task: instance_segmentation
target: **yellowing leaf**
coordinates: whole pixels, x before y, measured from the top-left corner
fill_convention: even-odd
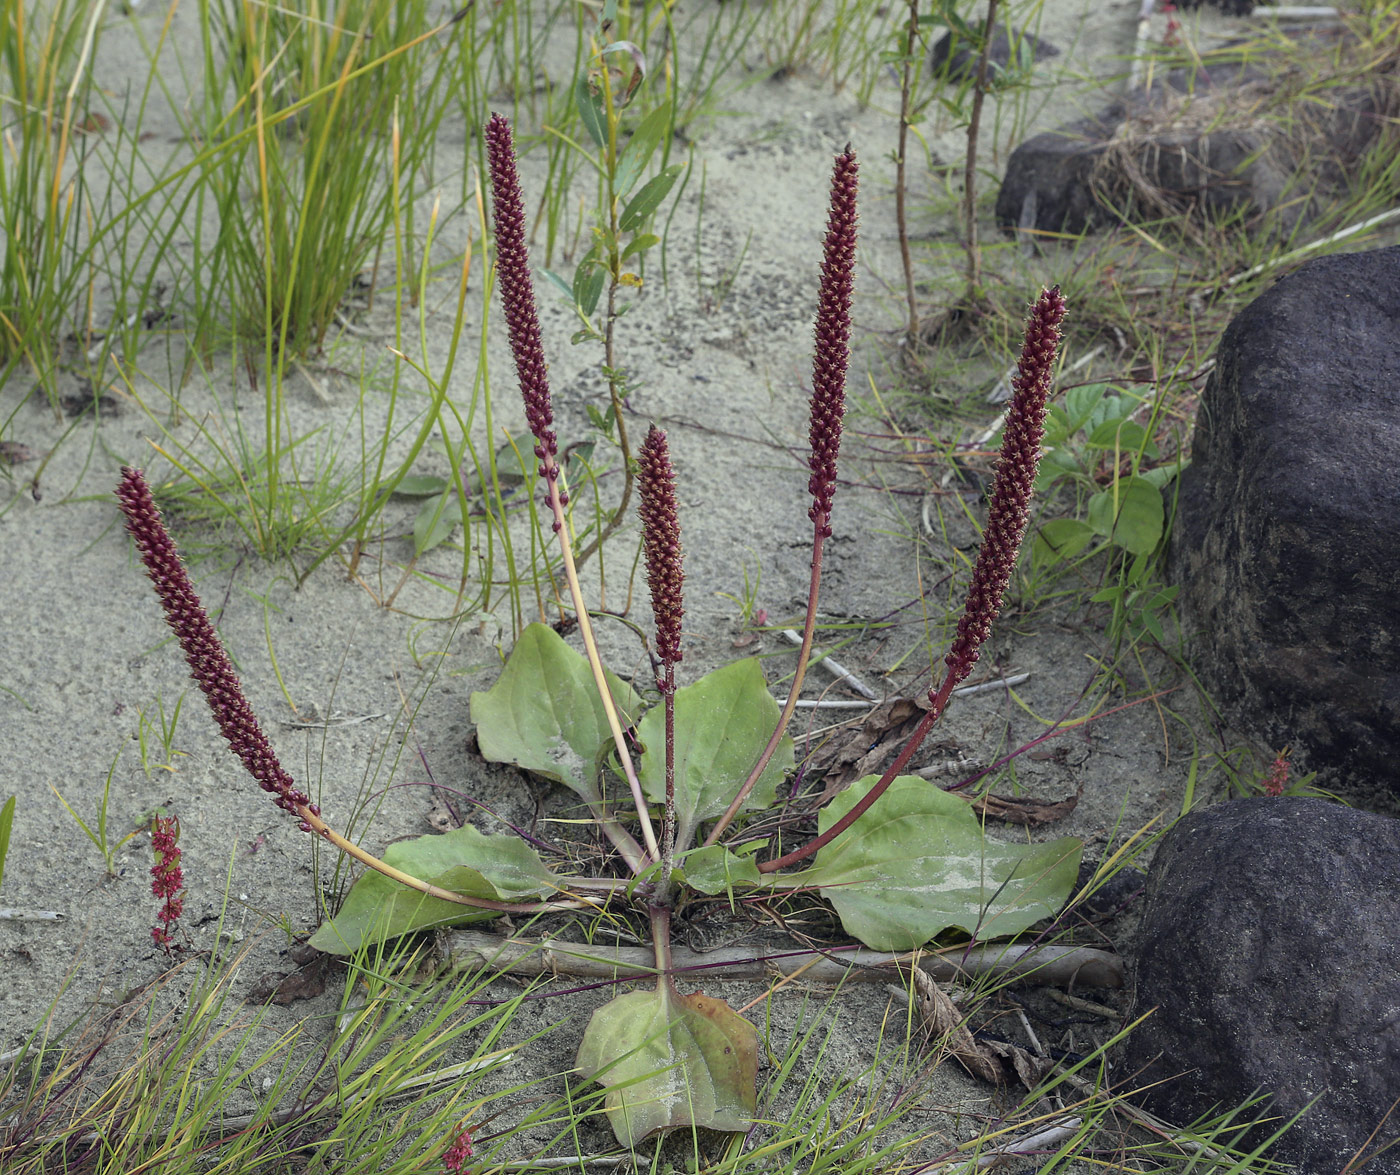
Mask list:
[[[720,1131],[748,1130],[756,1107],[757,1037],[753,1026],[721,1000],[700,994],[681,996],[668,986],[659,991],[628,993],[609,1002],[592,1015],[578,1054],[579,1071],[606,1087],[605,1110],[619,1143],[632,1148],[656,1133],[692,1125]]]

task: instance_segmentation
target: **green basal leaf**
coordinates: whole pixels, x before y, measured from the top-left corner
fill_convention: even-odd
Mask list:
[[[1046,448],[1053,448],[1063,443],[1074,430],[1071,426],[1069,417],[1065,408],[1058,404],[1051,404],[1047,410],[1043,428],[1043,443]]]
[[[740,857],[720,845],[712,845],[682,854],[677,863],[677,870],[686,885],[693,889],[710,896],[729,891],[736,886],[748,888],[760,886],[763,880],[752,857]]]
[[[670,166],[648,181],[624,208],[619,221],[619,227],[621,232],[632,232],[641,226],[650,215],[656,211],[669,193],[685,166],[678,164]]]
[[[988,841],[969,803],[915,776],[901,776],[849,830],[817,852],[813,868],[788,879],[819,886],[849,933],[876,950],[900,951],[918,948],[949,928],[958,928],[980,939],[1008,938],[1059,912],[1076,882],[1082,843],[1072,837],[1041,844],[1008,845]],[[872,774],[840,793],[819,813],[819,831],[826,831],[879,781]]]
[[[1064,395],[1064,405],[1068,420],[1068,432],[1074,432],[1084,427],[1106,394],[1108,385],[1104,384],[1094,384],[1071,388]]]
[[[1033,488],[1037,494],[1045,494],[1061,479],[1072,477],[1081,471],[1080,463],[1073,453],[1063,449],[1051,449],[1042,457]]]
[[[406,475],[398,481],[393,490],[393,497],[426,497],[442,493],[448,486],[447,480],[441,476],[431,475]]]
[[[1110,396],[1106,395],[1093,406],[1082,426],[1086,433],[1091,434],[1106,422],[1126,420],[1142,405],[1140,401],[1126,396],[1118,395]]]
[[[770,693],[758,659],[746,658],[713,671],[675,694],[675,790],[677,814],[677,845],[689,845],[699,822],[721,816],[749,773],[776,726],[781,711]],[[655,706],[644,716],[637,733],[646,750],[638,770],[644,793],[654,803],[664,803],[664,706]],[[741,810],[765,809],[773,803],[778,782],[794,764],[793,741],[786,736]]]
[[[461,501],[454,492],[448,490],[441,497],[424,502],[417,514],[413,528],[415,555],[421,556],[449,539],[458,525],[465,524]]]
[[[1135,555],[1147,554],[1155,549],[1163,534],[1165,515],[1161,492],[1151,482],[1135,475],[1118,479],[1113,487],[1095,494],[1089,500],[1087,513],[1089,525],[1099,534]]]
[[[604,747],[611,743],[611,735],[588,661],[548,626],[536,622],[525,628],[494,687],[471,694],[470,717],[476,725],[480,752],[488,760],[515,764],[523,769],[566,786],[588,799],[598,798],[597,765]],[[632,688],[612,673],[604,671],[611,693],[625,725],[641,710],[641,700]]]
[[[513,836],[489,836],[469,825],[444,834],[431,834],[392,844],[382,856],[386,864],[451,892],[494,900],[516,901],[555,896],[564,883],[547,869],[533,848]],[[470,907],[426,895],[370,869],[357,879],[336,916],[318,929],[309,941],[317,950],[345,956],[366,945],[385,941],[425,927],[451,925],[499,917],[498,911]]]
[[[1139,474],[1143,479],[1159,489],[1163,489],[1175,479],[1190,464],[1189,460],[1162,466],[1149,470],[1143,471]]]
[[[599,1008],[591,1018],[576,1060],[583,1075],[605,1087],[605,1112],[620,1144],[633,1149],[654,1134],[693,1125],[722,1132],[748,1130],[756,1108],[757,1038],[754,1027],[720,1000],[700,994],[681,996],[667,985],[660,991],[628,993]]]

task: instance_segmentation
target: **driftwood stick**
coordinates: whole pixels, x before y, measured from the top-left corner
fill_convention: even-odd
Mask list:
[[[925,952],[894,954],[864,949],[821,952],[801,948],[758,955],[750,948],[730,947],[702,953],[678,946],[672,950],[672,974],[706,975],[725,980],[762,980],[801,972],[804,979],[822,982],[886,981],[916,958],[921,968],[939,982],[985,978],[1014,983],[1082,987],[1122,987],[1124,975],[1122,958],[1093,948],[1050,945],[1024,946],[994,944],[939,953]],[[653,948],[574,943],[560,939],[530,940],[506,938],[470,930],[453,930],[444,935],[451,968],[462,972],[485,968],[524,975],[566,975],[571,977],[621,980],[655,975]]]

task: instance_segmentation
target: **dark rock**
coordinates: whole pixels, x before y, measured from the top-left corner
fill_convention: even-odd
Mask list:
[[[1084,120],[1059,130],[1041,133],[1017,146],[1011,155],[996,203],[996,220],[1001,228],[1076,234],[1091,230],[1108,217],[1093,188],[1094,173],[1112,135],[1114,116],[1111,111],[1101,119]]]
[[[1195,669],[1230,718],[1276,749],[1291,744],[1303,766],[1323,771],[1323,782],[1345,788],[1388,784],[1395,797],[1400,791],[1400,594],[1396,590],[1400,521],[1400,247],[1309,261],[1246,307],[1226,328],[1198,413],[1191,465],[1181,477],[1170,574],[1181,587],[1179,600]]]
[[[1130,1035],[1116,1073],[1134,1088],[1171,1078],[1142,1096],[1151,1111],[1177,1125],[1236,1107],[1257,1091],[1271,1096],[1267,1111],[1287,1119],[1319,1100],[1271,1150],[1271,1158],[1298,1164],[1304,1175],[1336,1175],[1357,1154],[1400,1141],[1400,1111],[1370,1139],[1400,1094],[1400,821],[1316,799],[1259,797],[1192,812],[1165,837],[1153,862],[1137,953],[1134,1017],[1158,1009]],[[1363,1168],[1368,1175],[1400,1175],[1400,1147],[1394,1147]],[[1246,1146],[1258,1146],[1280,1123],[1251,1130]]]
[[[1032,63],[1059,55],[1060,48],[1023,30],[1008,30],[1004,24],[998,24],[993,31],[988,57],[990,72],[1005,72],[1014,61],[1018,67],[1028,61]],[[967,81],[975,77],[980,54],[980,47],[950,30],[934,44],[930,54],[930,65],[935,75],[950,81]]]
[[[1252,0],[1178,0],[1179,7],[1183,9],[1194,9],[1200,7],[1204,4],[1219,9],[1223,14],[1231,16],[1247,16],[1252,12],[1255,6]]]
[[[1338,185],[1375,142],[1383,123],[1375,95],[1365,87],[1333,87],[1328,104],[1284,102],[1277,61],[1227,54],[1220,59],[1172,71],[1093,117],[1032,137],[1012,151],[996,204],[997,223],[1005,230],[1079,234],[1129,213],[1153,219],[1189,216],[1211,220],[1237,212],[1253,218],[1272,211],[1275,232],[1289,233],[1313,210],[1315,190]],[[1260,117],[1282,102],[1288,111],[1283,118]]]

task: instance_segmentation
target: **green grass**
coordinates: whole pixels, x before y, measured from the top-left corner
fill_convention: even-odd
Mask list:
[[[95,116],[89,65],[99,45],[103,4],[65,0],[32,14],[21,4],[7,4],[0,16],[0,71],[6,96],[0,103],[0,370],[1,385],[22,367],[54,398],[55,370],[59,360],[58,326],[82,331],[83,287],[88,277],[84,240],[92,212],[86,171]]]

